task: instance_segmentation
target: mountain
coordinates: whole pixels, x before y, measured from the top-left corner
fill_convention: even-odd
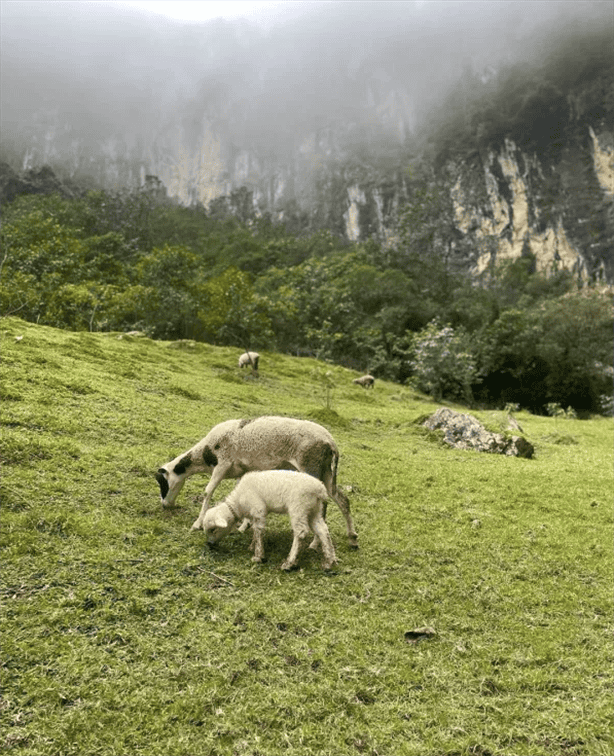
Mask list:
[[[396,242],[403,210],[425,183],[446,197],[450,228],[445,253],[480,273],[493,261],[533,254],[540,269],[569,268],[585,279],[614,277],[614,171],[613,20],[610,3],[508,2],[320,3],[267,29],[242,21],[218,21],[190,26],[108,4],[19,2],[2,5],[2,159],[16,171],[37,171],[48,164],[63,181],[117,189],[146,183],[146,176],[157,176],[178,202],[237,205],[226,198],[241,191],[243,213],[270,214],[272,218],[308,231],[325,227],[353,241],[373,236],[390,245]]]

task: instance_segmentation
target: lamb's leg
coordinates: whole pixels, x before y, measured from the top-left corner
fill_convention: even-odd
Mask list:
[[[315,535],[309,547],[311,549],[316,550],[320,547],[321,543],[318,535],[314,530]],[[322,507],[322,517],[325,521],[327,510],[327,500],[324,500]]]
[[[281,569],[288,571],[293,569],[297,564],[298,557],[303,543],[310,533],[310,529],[306,521],[304,521],[302,516],[299,521],[293,521],[291,516],[291,521],[294,535],[292,546],[289,554],[287,558],[281,565]]]
[[[263,543],[263,535],[265,528],[263,522],[254,520],[252,523],[253,529],[252,545],[254,552],[252,559],[253,562],[258,563],[265,561],[265,557]]]
[[[249,518],[244,518],[241,524],[238,529],[238,532],[244,533],[251,525]]]
[[[191,530],[197,530],[202,529],[205,515],[208,509],[213,494],[218,485],[225,479],[226,472],[230,469],[229,465],[223,466],[218,464],[214,469],[210,480],[205,489],[205,497],[202,504],[199,516],[193,524]]]
[[[311,524],[313,530],[322,546],[323,556],[322,566],[324,570],[331,570],[337,562],[334,548],[327,525],[321,514],[318,514],[313,520]]]

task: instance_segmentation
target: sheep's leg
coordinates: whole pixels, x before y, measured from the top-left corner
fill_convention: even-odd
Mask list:
[[[345,494],[337,487],[331,495],[339,507],[346,520],[346,530],[350,548],[359,549],[358,540],[358,536],[355,530],[351,514],[349,501]],[[309,548],[318,549],[318,538],[316,534]],[[325,521],[327,510],[327,500],[322,505],[322,516]],[[324,481],[326,485],[329,481]]]
[[[332,569],[337,562],[334,548],[327,525],[321,514],[317,514],[314,518],[311,524],[313,530],[322,545],[323,555],[322,567],[326,570]]]
[[[336,484],[336,463],[333,459],[333,466],[330,468],[321,469],[321,475],[316,475],[324,484],[330,497],[333,498],[339,507],[346,521],[346,530],[350,548],[358,549],[358,536],[355,530],[350,510],[350,504],[348,499]],[[324,502],[322,511],[324,520],[326,518],[327,506],[327,502]]]
[[[345,518],[346,522],[346,529],[350,548],[358,549],[358,536],[355,530],[351,514],[349,501],[345,494],[337,487],[332,496],[333,497]]]
[[[229,465],[225,466],[217,465],[214,469],[210,480],[205,489],[205,497],[203,501],[199,516],[192,526],[192,530],[197,530],[202,529],[205,515],[209,507],[210,502],[214,492],[217,487],[225,477],[230,467]]]

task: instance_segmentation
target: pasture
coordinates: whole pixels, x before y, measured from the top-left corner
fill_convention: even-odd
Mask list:
[[[613,480],[611,419],[576,420],[516,414],[537,455],[529,460],[450,450],[415,422],[440,406],[411,389],[378,381],[370,392],[350,383],[356,373],[308,359],[261,352],[260,375],[256,380],[236,365],[241,349],[104,334],[70,333],[6,318],[0,322],[2,345],[2,699],[0,703],[2,752],[14,756],[483,756],[609,756],[614,750],[612,674]],[[361,549],[349,551],[342,516],[331,502],[327,518],[340,563],[332,576],[322,572],[319,556],[304,552],[297,572],[279,570],[292,542],[287,519],[269,518],[264,565],[251,564],[248,533],[230,535],[215,552],[207,548],[203,533],[190,533],[208,477],[190,477],[174,509],[162,510],[154,474],[158,466],[190,447],[221,420],[277,413],[316,420],[331,430],[341,450],[339,481],[350,498]],[[502,411],[472,412],[494,430],[506,425]],[[233,485],[225,481],[213,497],[217,502]]]

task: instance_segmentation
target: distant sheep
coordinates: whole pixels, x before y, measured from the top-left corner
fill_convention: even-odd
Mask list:
[[[214,491],[223,479],[238,478],[248,472],[257,470],[292,469],[307,473],[323,482],[330,497],[336,501],[346,520],[346,528],[350,546],[358,548],[357,538],[350,511],[349,501],[336,482],[339,453],[333,437],[324,427],[310,421],[274,416],[264,416],[253,420],[235,419],[218,424],[196,445],[158,469],[156,475],[163,505],[173,505],[186,479],[193,474],[204,472],[212,475],[205,489],[205,496],[199,516],[191,528],[197,530],[201,528]]]
[[[242,368],[251,365],[254,371],[258,371],[259,354],[256,352],[244,352],[239,358],[238,362],[239,368]]]
[[[373,388],[375,380],[373,376],[367,374],[361,377],[354,379],[352,382],[365,388]]]
[[[271,470],[262,472],[250,472],[245,474],[225,500],[205,513],[202,526],[207,535],[208,544],[213,545],[237,527],[238,523],[247,518],[252,523],[253,535],[251,547],[254,551],[253,561],[258,563],[264,561],[263,535],[266,523],[266,516],[269,512],[288,514],[294,536],[290,553],[280,568],[290,570],[296,566],[299,553],[304,541],[310,533],[314,533],[313,548],[321,545],[323,553],[322,567],[326,570],[331,570],[336,563],[334,547],[323,514],[323,506],[328,494],[324,484],[312,476],[301,472],[281,470]]]

